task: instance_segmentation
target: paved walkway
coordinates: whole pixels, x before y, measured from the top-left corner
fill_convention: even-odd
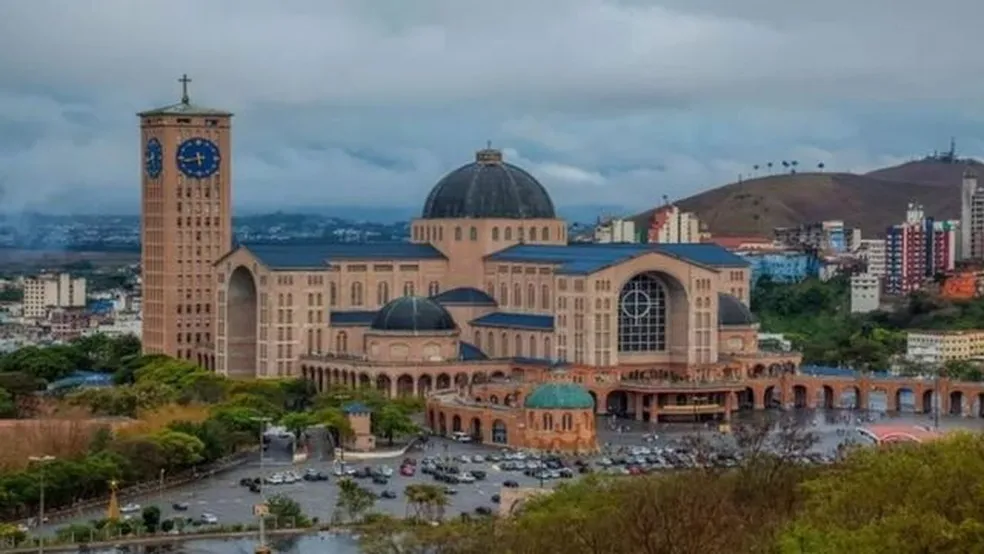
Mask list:
[[[44,552],[78,552],[80,544],[84,544],[91,550],[106,549],[121,546],[146,546],[174,544],[190,541],[246,538],[258,536],[256,531],[244,531],[242,532],[219,532],[209,533],[165,534],[137,537],[139,536],[123,537],[109,541],[99,541],[83,543],[68,543],[44,546]],[[315,533],[322,531],[317,528],[305,528],[301,529],[289,529],[271,530],[266,533],[268,537],[275,537],[294,536]],[[3,554],[33,554],[39,551],[37,546],[27,546],[11,549],[0,549]]]

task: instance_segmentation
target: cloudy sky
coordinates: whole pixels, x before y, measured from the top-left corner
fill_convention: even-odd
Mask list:
[[[0,209],[137,211],[140,169],[137,111],[178,101],[180,74],[189,73],[193,102],[234,111],[234,191],[239,209],[335,205],[418,206],[433,183],[449,170],[470,160],[487,139],[541,179],[560,206],[604,204],[637,208],[729,182],[758,163],[796,158],[804,168],[823,161],[830,170],[868,170],[941,148],[955,135],[962,154],[984,154],[984,35],[980,34],[984,3],[961,0],[828,0],[824,2],[769,0],[509,0],[96,0],[9,0],[0,7]]]

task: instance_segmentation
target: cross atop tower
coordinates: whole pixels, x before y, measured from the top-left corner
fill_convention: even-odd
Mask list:
[[[181,78],[178,80],[182,85],[182,93],[181,104],[189,104],[190,102],[188,91],[188,84],[192,82],[192,79],[187,76],[187,74],[183,74]]]

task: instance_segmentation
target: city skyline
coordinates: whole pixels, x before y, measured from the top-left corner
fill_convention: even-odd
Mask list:
[[[0,27],[0,158],[0,201],[9,209],[68,211],[87,207],[135,213],[139,206],[140,153],[134,113],[179,100],[178,76],[188,72],[193,102],[236,112],[233,170],[236,209],[249,210],[340,204],[412,208],[442,175],[465,162],[488,140],[545,184],[559,205],[647,206],[724,184],[768,161],[798,160],[804,170],[823,162],[830,171],[862,171],[900,162],[945,146],[956,135],[961,155],[984,154],[983,113],[972,102],[984,91],[974,23],[984,8],[974,5],[943,12],[929,7],[876,1],[855,5],[794,6],[763,0],[733,8],[721,2],[567,0],[535,3],[498,2],[494,8],[435,0],[417,3],[411,12],[392,2],[374,4],[375,12],[356,2],[293,3],[288,9],[255,2],[196,4],[179,1],[156,7],[107,2],[85,9],[44,1],[8,8]],[[948,29],[929,44],[917,41],[925,29]]]

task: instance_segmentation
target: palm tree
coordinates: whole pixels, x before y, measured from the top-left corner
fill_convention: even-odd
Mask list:
[[[798,161],[794,160],[790,162],[791,166],[795,169],[798,165]]]
[[[821,162],[817,164],[817,166],[819,171],[822,172],[824,171],[825,165],[823,162]]]
[[[754,165],[753,166],[753,170],[755,171],[756,175],[760,168],[760,165],[756,164]]]
[[[790,166],[789,162],[784,160],[781,163],[783,167],[788,169]]]
[[[441,487],[431,484],[410,484],[405,487],[404,493],[407,503],[406,513],[408,517],[422,518],[428,521],[436,521],[443,518],[445,508],[449,505],[449,500]]]
[[[770,174],[772,173],[773,165],[775,165],[771,161],[767,163],[767,167],[768,169]]]

